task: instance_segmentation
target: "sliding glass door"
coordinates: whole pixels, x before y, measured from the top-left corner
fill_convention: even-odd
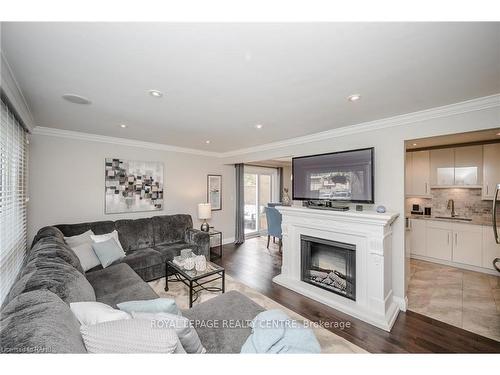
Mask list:
[[[244,181],[244,198],[245,202],[244,209],[245,236],[255,236],[267,233],[267,224],[265,212],[265,208],[269,202],[277,202],[278,190],[277,186],[278,182],[276,168],[272,168],[245,166]]]

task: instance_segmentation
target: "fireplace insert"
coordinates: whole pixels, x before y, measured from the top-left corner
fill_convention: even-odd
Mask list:
[[[355,265],[356,245],[334,241],[303,235],[301,235],[301,277],[302,281],[345,297],[352,300],[356,300],[355,273]]]

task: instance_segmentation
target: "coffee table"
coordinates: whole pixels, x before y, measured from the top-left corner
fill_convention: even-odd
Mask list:
[[[165,291],[169,291],[168,284],[170,282],[183,282],[189,289],[189,308],[191,308],[193,303],[198,299],[199,293],[203,290],[214,292],[220,291],[224,294],[225,290],[225,269],[222,267],[212,262],[207,261],[206,271],[186,270],[169,259],[166,263],[166,276]],[[207,284],[220,279],[221,281],[221,287],[209,286],[204,286]],[[173,271],[173,272],[169,277],[169,271]]]

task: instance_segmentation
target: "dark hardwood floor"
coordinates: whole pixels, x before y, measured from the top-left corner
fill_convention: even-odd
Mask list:
[[[326,328],[371,353],[500,353],[500,342],[495,341],[416,313],[409,311],[400,313],[391,333],[382,330],[276,284],[272,282],[272,278],[280,273],[281,259],[277,244],[271,244],[270,250],[266,249],[266,238],[261,237],[248,240],[240,246],[231,245],[224,245],[224,254],[222,258],[214,261],[224,267],[229,275],[292,310],[312,321],[345,322],[351,322],[350,328]]]

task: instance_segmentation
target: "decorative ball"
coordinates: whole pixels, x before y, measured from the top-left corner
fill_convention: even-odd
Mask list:
[[[184,268],[187,270],[192,270],[195,266],[195,261],[193,257],[185,259],[184,264]]]
[[[195,266],[196,271],[201,272],[205,271],[206,269],[206,259],[204,255],[199,255],[194,258]]]
[[[376,208],[376,212],[381,213],[385,213],[386,211],[386,210],[385,206],[381,205]]]

